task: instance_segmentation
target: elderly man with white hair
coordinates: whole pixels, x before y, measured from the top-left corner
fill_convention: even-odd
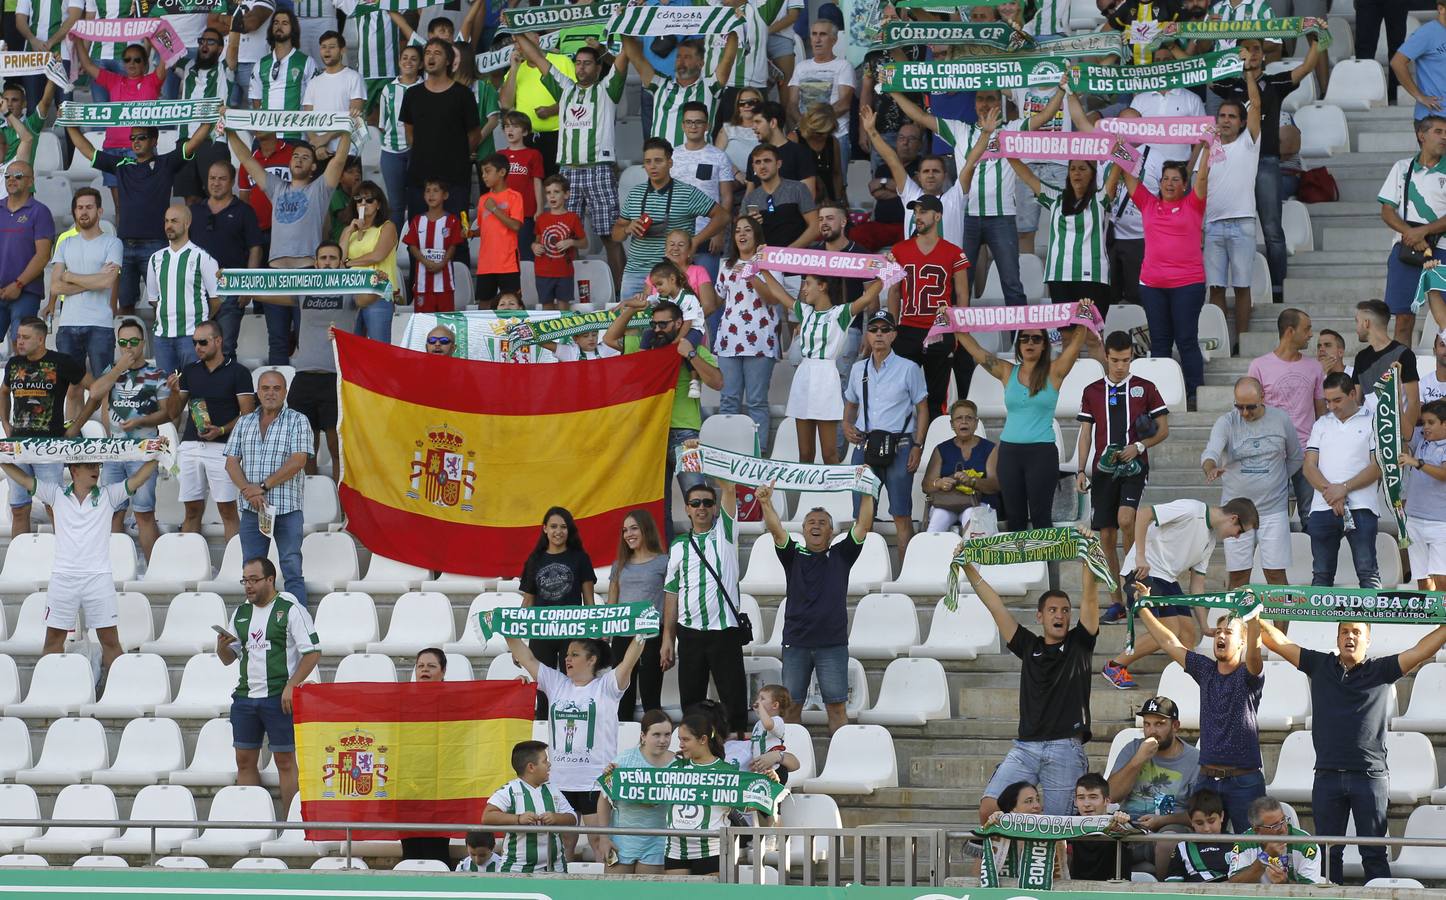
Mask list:
[[[838,123],[834,135],[840,143],[840,158],[846,166],[851,154],[849,118],[857,83],[855,72],[847,59],[836,56],[834,52],[838,37],[838,28],[832,21],[820,18],[810,26],[811,57],[798,62],[788,85],[796,93],[797,105],[790,115],[795,121],[808,111],[811,106],[821,103],[830,106]]]

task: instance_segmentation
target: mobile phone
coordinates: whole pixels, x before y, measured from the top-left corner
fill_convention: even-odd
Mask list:
[[[233,642],[237,642],[237,638],[232,634],[219,625],[211,625],[212,630],[220,636],[228,639]]]

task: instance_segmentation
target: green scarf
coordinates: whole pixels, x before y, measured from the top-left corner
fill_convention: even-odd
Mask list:
[[[532,345],[572,338],[582,334],[606,330],[619,315],[615,309],[581,313],[565,313],[559,317],[547,319],[518,319],[507,322],[508,339],[520,345]],[[651,327],[651,313],[633,315],[626,326],[630,329],[646,329]]]
[[[1236,617],[1248,618],[1259,612],[1260,604],[1250,585],[1242,589],[1211,594],[1165,596],[1159,595],[1137,596],[1127,609],[1127,632],[1125,644],[1126,651],[1133,651],[1136,639],[1136,617],[1138,609],[1177,606],[1208,608],[1224,608]]]
[[[881,481],[868,466],[860,465],[823,465],[770,460],[706,445],[679,451],[677,471],[701,474],[737,484],[764,484],[776,482],[776,489],[800,491],[851,492],[878,497]]]
[[[1398,361],[1388,369],[1374,386],[1373,393],[1377,401],[1374,416],[1374,424],[1377,446],[1377,460],[1381,468],[1383,487],[1395,518],[1398,531],[1398,546],[1403,549],[1409,546],[1410,540],[1407,534],[1407,522],[1404,506],[1404,480],[1399,460],[1402,452],[1402,437],[1399,418],[1402,404],[1401,393],[1401,365]]]
[[[979,6],[994,7],[1003,5],[1016,0],[901,0],[893,5],[897,8],[922,9],[928,10],[937,9],[954,9]]]
[[[301,296],[347,294],[391,294],[390,282],[377,270],[366,268],[350,269],[240,269],[222,270],[217,277],[218,294],[222,296]]]
[[[1069,64],[1066,59],[1051,57],[1030,58],[986,57],[955,60],[942,60],[884,63],[879,68],[879,82],[884,92],[917,92],[940,93],[959,91],[1000,90],[1023,88],[1038,84],[1056,82]]]
[[[1429,292],[1436,291],[1446,292],[1446,269],[1437,265],[1430,268],[1423,268],[1418,285],[1412,308],[1414,312],[1429,304]]]
[[[529,7],[504,8],[501,13],[502,26],[499,32],[511,34],[526,32],[550,32],[576,26],[592,26],[607,25],[624,6],[619,0],[598,0],[598,2],[580,4],[569,2],[552,3]]]
[[[735,809],[753,809],[772,816],[788,789],[774,779],[764,775],[740,771],[732,767],[704,768],[670,767],[615,768],[608,776],[598,778],[598,783],[612,802],[653,805],[686,805],[727,807]]]
[[[1110,66],[1079,64],[1071,67],[1069,74],[1069,88],[1072,92],[1098,94],[1138,93],[1175,88],[1188,88],[1242,75],[1243,63],[1237,50],[1218,51],[1187,59],[1142,65]]]
[[[1288,621],[1357,621],[1375,624],[1446,624],[1446,592],[1432,592],[1303,586],[1251,585],[1247,588],[1255,595],[1263,618]]]
[[[1258,20],[1178,22],[1161,23],[1156,36],[1149,45],[1152,49],[1170,41],[1257,39],[1275,41],[1294,39],[1309,34],[1316,34],[1321,50],[1331,46],[1331,36],[1327,20],[1315,17],[1285,17]]]
[[[62,104],[55,125],[63,127],[94,128],[107,127],[165,127],[218,121],[220,117],[220,102],[216,100],[178,100],[112,103],[82,103],[67,101]]]
[[[1052,888],[1055,865],[1055,852],[1058,841],[1108,833],[1113,820],[1109,815],[1085,816],[1062,816],[1010,813],[1001,815],[991,823],[974,830],[974,835],[987,838],[996,836],[1010,839],[1004,873],[998,871],[990,843],[986,839],[981,867],[980,880],[982,888],[1002,888],[1001,876],[1017,878],[1020,890],[1046,891]]]
[[[1124,34],[1120,32],[1106,31],[1040,39],[1036,39],[1029,48],[1017,51],[1001,50],[987,45],[963,45],[950,47],[944,54],[935,58],[948,60],[977,59],[1022,61],[1039,59],[1114,56],[1121,58],[1125,56],[1126,43]]]
[[[919,45],[972,45],[989,47],[1002,51],[1013,51],[1030,47],[1034,44],[1030,36],[1010,25],[1001,23],[921,22],[892,20],[884,24],[881,39],[872,49],[886,49]]]
[[[1113,592],[1117,584],[1104,555],[1098,536],[1084,533],[1073,527],[1061,528],[1048,528],[1006,533],[965,541],[960,553],[952,560],[948,576],[948,591],[945,598],[946,609],[956,610],[961,590],[960,576],[965,565],[987,566],[1042,561],[1082,560],[1094,575]]]
[[[615,637],[636,635],[653,636],[661,630],[661,616],[650,602],[623,603],[586,606],[557,606],[501,607],[479,613],[479,627],[485,640],[496,634],[527,640],[541,639],[562,640],[601,640]]]

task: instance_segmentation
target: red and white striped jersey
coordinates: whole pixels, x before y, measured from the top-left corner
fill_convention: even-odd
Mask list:
[[[443,260],[447,248],[463,243],[463,231],[458,215],[449,213],[440,218],[431,220],[425,213],[414,216],[408,224],[403,239],[404,245],[417,247],[425,258],[436,261]],[[417,265],[414,269],[416,276],[415,292],[424,294],[452,292],[454,286],[450,266],[438,272],[429,272],[423,267]]]

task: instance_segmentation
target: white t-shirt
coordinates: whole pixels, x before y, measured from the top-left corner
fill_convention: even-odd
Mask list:
[[[1135,94],[1130,107],[1139,111],[1142,117],[1157,117],[1202,116],[1206,115],[1203,102],[1198,95],[1187,89],[1175,88],[1163,92],[1157,91]],[[1160,162],[1189,159],[1194,146],[1187,144],[1149,144],[1152,156],[1157,156]]]
[[[749,742],[751,752],[750,760],[760,756],[775,749],[783,749],[785,745],[785,726],[781,715],[773,717],[774,727],[771,731],[764,728],[761,720],[754,723]]]
[[[806,113],[809,107],[820,102],[830,106],[839,100],[841,87],[856,88],[856,78],[853,68],[845,58],[837,57],[827,62],[818,62],[811,58],[802,59],[798,61],[789,85],[798,88],[799,113]],[[849,134],[849,118],[846,114],[838,117],[835,137],[842,138]]]
[[[674,149],[671,172],[673,178],[696,188],[716,202],[721,200],[720,183],[734,181],[734,168],[726,152],[708,142],[703,148],[696,150],[680,145]],[[709,221],[707,216],[697,217],[695,227],[699,232],[706,227]]]
[[[962,247],[964,226],[966,197],[955,182],[948,187],[939,199],[944,210],[941,222],[942,237],[947,242]],[[904,234],[905,240],[913,236],[913,213],[907,205],[925,194],[914,178],[910,178],[901,186],[900,199],[905,207]]]
[[[87,496],[77,496],[71,487],[62,488],[57,482],[38,479],[34,496],[52,509],[56,524],[55,553],[52,568],[52,574],[99,575],[112,573],[109,551],[112,514],[130,497],[124,482],[94,488]]]
[[[356,100],[366,101],[365,85],[360,75],[355,69],[344,67],[336,73],[320,71],[308,82],[303,95],[303,107],[319,111],[349,111],[351,101]]]
[[[593,791],[603,770],[617,755],[618,702],[623,693],[612,670],[604,670],[585,686],[579,686],[557,670],[544,665],[538,665],[538,686],[548,699],[548,739],[553,767],[550,776],[551,785],[560,791]]]
[[[1254,190],[1259,158],[1259,142],[1246,127],[1233,142],[1223,143],[1224,159],[1210,166],[1205,222],[1239,218],[1253,219],[1257,215]]]
[[[553,352],[556,362],[571,362],[583,359],[582,351],[575,342],[560,342]],[[617,351],[599,340],[595,349],[585,358],[590,359],[607,358],[621,354]]]
[[[1216,542],[1216,537],[1209,522],[1207,505],[1201,501],[1184,499],[1152,506],[1156,520],[1148,532],[1145,556],[1153,577],[1169,581],[1178,581],[1188,572],[1193,571],[1205,576]],[[1135,550],[1132,546],[1121,566],[1122,573],[1132,572],[1137,567]]]
[[[1376,449],[1375,429],[1370,407],[1364,405],[1354,414],[1343,422],[1331,411],[1320,417],[1312,428],[1306,451],[1317,451],[1317,465],[1321,474],[1330,484],[1344,483],[1361,471],[1370,462]],[[1349,493],[1346,505],[1349,509],[1361,509],[1378,512],[1378,484],[1372,483]],[[1310,512],[1325,511],[1331,509],[1320,492],[1315,491]]]
[[[271,25],[272,18],[268,17],[255,31],[242,33],[239,38],[237,61],[239,65],[253,65],[268,53],[267,34]],[[264,8],[272,10],[274,15],[275,5],[273,0],[248,0],[239,8],[244,11]]]

